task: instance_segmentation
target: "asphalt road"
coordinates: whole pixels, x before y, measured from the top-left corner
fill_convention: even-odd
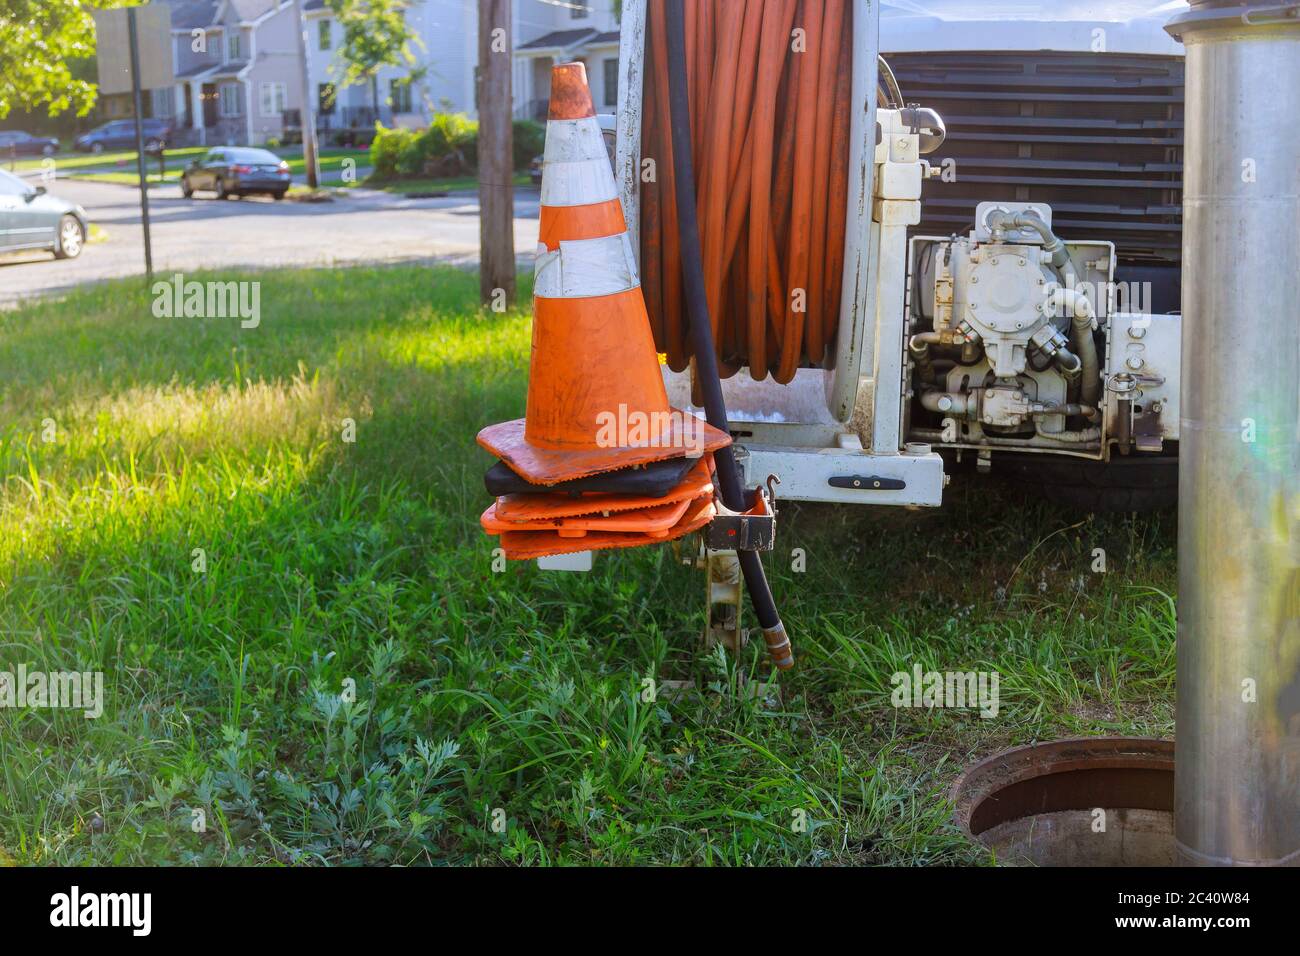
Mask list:
[[[415,200],[369,190],[357,190],[329,203],[276,202],[261,197],[222,201],[208,198],[183,199],[177,186],[150,190],[150,211],[154,272],[162,276],[201,269],[301,267],[437,261],[470,266],[478,261],[479,207],[474,194]],[[0,308],[12,306],[25,297],[61,293],[83,284],[144,273],[138,189],[114,184],[61,180],[49,185],[52,194],[83,205],[92,223],[107,233],[107,239],[89,244],[76,260],[55,260],[50,253],[0,254]],[[538,197],[535,189],[516,189],[515,244],[521,267],[531,263],[538,236]]]

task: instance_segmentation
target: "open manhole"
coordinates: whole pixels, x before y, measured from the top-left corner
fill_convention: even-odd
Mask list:
[[[970,837],[994,851],[999,861],[1013,865],[1062,866],[1175,866],[1173,830],[1174,742],[1141,738],[1081,738],[1024,746],[995,755],[972,767],[955,782],[952,792],[956,821]]]

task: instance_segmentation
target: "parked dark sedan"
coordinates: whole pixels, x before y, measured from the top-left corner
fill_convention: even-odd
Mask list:
[[[182,174],[181,187],[183,193],[188,199],[197,190],[215,191],[217,198],[226,199],[253,193],[265,193],[278,200],[283,198],[290,185],[290,173],[288,164],[267,150],[249,147],[217,147],[190,163]]]
[[[34,249],[49,249],[59,258],[74,258],[82,252],[88,232],[88,221],[83,207],[46,194],[44,186],[33,186],[11,174],[0,170],[0,252]]]
[[[76,138],[73,144],[77,150],[99,154],[107,149],[134,149],[136,143],[135,120],[115,120],[104,124]],[[156,153],[164,149],[171,134],[171,127],[166,121],[158,119],[146,119],[141,122],[145,149],[146,153]]]
[[[33,136],[23,131],[0,131],[0,158],[11,154],[24,155],[39,155],[52,156],[58,151],[59,141],[55,138]]]

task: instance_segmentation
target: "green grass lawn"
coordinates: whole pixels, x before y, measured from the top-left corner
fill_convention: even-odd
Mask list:
[[[356,179],[363,179],[366,171],[370,166],[370,158],[368,149],[332,148],[321,148],[318,160],[322,181],[335,180],[342,184],[342,176],[345,171],[345,161],[352,160],[351,173],[358,174]],[[297,175],[305,174],[305,164],[300,146],[291,150],[274,151],[288,162],[292,174]]]
[[[368,179],[362,184],[366,187],[399,194],[418,192],[449,191],[477,191],[479,186],[478,178],[472,175],[459,177],[386,180]],[[527,172],[515,174],[513,180],[514,186],[527,186],[532,183]]]
[[[475,191],[478,187],[477,176],[468,176],[432,179],[380,180],[367,178],[371,163],[368,149],[328,147],[320,150],[321,187],[350,187],[359,185],[395,193],[443,191]],[[71,153],[55,156],[57,176],[130,185],[138,183],[135,151],[107,152],[99,155]],[[154,185],[177,183],[184,168],[191,160],[206,153],[206,146],[167,150],[165,175],[159,173],[156,158],[150,157],[146,164],[147,181]],[[301,145],[271,150],[288,162],[293,176],[304,175],[305,167]],[[18,160],[14,165],[17,172],[42,168],[42,158]],[[517,186],[530,186],[528,173],[515,173],[513,183]],[[350,169],[344,166],[349,160],[354,164]]]
[[[56,176],[94,181],[133,185],[139,182],[134,150],[99,154],[68,154],[55,157]],[[319,163],[323,185],[348,185],[363,178],[369,166],[369,150],[345,148],[325,148],[320,151]],[[205,154],[208,147],[168,149],[165,158],[165,173],[160,173],[156,156],[146,158],[146,177],[150,184],[178,183],[181,173],[189,162]],[[306,171],[301,146],[271,150],[289,163],[291,174],[300,175]],[[15,162],[15,168],[18,172],[43,168],[41,158]],[[356,176],[351,182],[344,182],[344,174]],[[349,171],[344,165],[349,159],[354,164]]]
[[[134,185],[139,181],[135,151],[123,151],[99,154],[67,154],[54,157],[56,177]],[[202,147],[170,150],[166,154],[165,173],[160,173],[157,157],[146,157],[146,179],[152,185],[178,182],[184,166],[193,159],[204,154],[206,149]],[[17,172],[43,168],[41,159],[18,161],[15,165]]]
[[[53,157],[59,177],[78,170],[95,169],[99,167],[118,167],[135,171],[136,151],[132,150],[108,151],[98,154],[74,152],[61,153]],[[167,168],[180,167],[194,157],[202,155],[207,151],[207,147],[190,147],[166,150]],[[45,161],[44,156],[17,160],[14,164],[14,169],[19,172],[42,169]],[[146,165],[156,171],[157,157],[146,157]],[[7,162],[4,168],[9,168]]]
[[[737,675],[768,676],[757,645],[735,658],[700,648],[704,581],[668,546],[601,555],[592,574],[545,574],[526,562],[493,572],[492,540],[478,530],[487,457],[472,441],[480,426],[522,414],[531,327],[526,309],[499,315],[477,309],[477,276],[452,270],[405,267],[218,276],[260,281],[261,325],[242,330],[237,319],[156,319],[141,280],[96,287],[0,315],[0,669],[103,671],[104,713],[0,707],[0,863],[433,863],[816,864],[988,862],[951,826],[944,794],[963,765],[1005,746],[1069,734],[1171,733],[1174,660],[1172,516],[1073,518],[990,483],[955,480],[944,509],[917,512],[786,505],[767,566],[799,659],[776,697],[756,701],[737,688]],[[998,671],[1002,706],[995,720],[968,711],[894,709],[890,675],[919,663],[926,669]],[[698,693],[644,700],[644,679],[695,679]],[[1097,547],[1106,549],[1108,574],[1091,572]],[[791,568],[793,548],[807,556],[802,574]]]

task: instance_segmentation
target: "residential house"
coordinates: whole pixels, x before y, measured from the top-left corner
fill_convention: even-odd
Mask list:
[[[323,0],[305,0],[310,74],[315,91],[320,129],[372,127],[377,120],[387,126],[424,126],[434,111],[473,112],[477,24],[476,0],[410,0],[406,15],[407,23],[420,42],[411,45],[415,64],[381,68],[372,84],[359,83],[344,87],[339,83],[345,69],[338,52],[343,40],[343,27]]]
[[[171,6],[175,84],[171,89],[153,91],[152,114],[173,119],[173,145],[261,143],[283,135],[287,110],[301,102],[301,75],[298,47],[298,22],[294,0],[161,0]]]
[[[516,117],[544,120],[546,116],[552,67],[558,63],[579,61],[584,62],[596,109],[601,112],[613,112],[617,103],[618,83],[619,23],[614,0],[515,0],[515,29],[514,34],[515,66],[512,80]]]
[[[433,112],[450,111],[477,115],[475,83],[477,72],[478,5],[476,0],[410,0],[407,18],[421,42],[414,50],[418,77],[412,81],[409,67],[385,68],[377,75],[376,91],[363,84],[338,88],[342,69],[336,55],[343,31],[323,0],[306,0],[310,67],[323,127],[369,125],[377,119],[387,125],[424,126]],[[598,110],[613,111],[617,98],[619,24],[614,0],[514,0],[512,31],[514,50],[513,92],[515,117],[545,119],[552,65],[558,62],[584,60]],[[377,112],[374,107],[375,91],[380,102]]]
[[[381,68],[372,83],[340,84],[344,69],[338,50],[343,42],[343,29],[324,0],[153,0],[171,6],[175,85],[150,92],[146,114],[173,120],[172,145],[261,144],[298,125],[302,103],[299,24],[305,25],[309,86],[319,129],[369,128],[377,121],[389,126],[424,126],[434,112],[451,111],[476,115],[477,0],[410,0],[406,16],[420,42],[413,47],[416,64]],[[584,61],[598,111],[613,111],[617,101],[619,34],[615,0],[513,0],[513,74],[514,112],[517,118],[545,119],[552,65],[563,62]],[[104,97],[100,112],[106,118],[131,115],[130,96]]]

